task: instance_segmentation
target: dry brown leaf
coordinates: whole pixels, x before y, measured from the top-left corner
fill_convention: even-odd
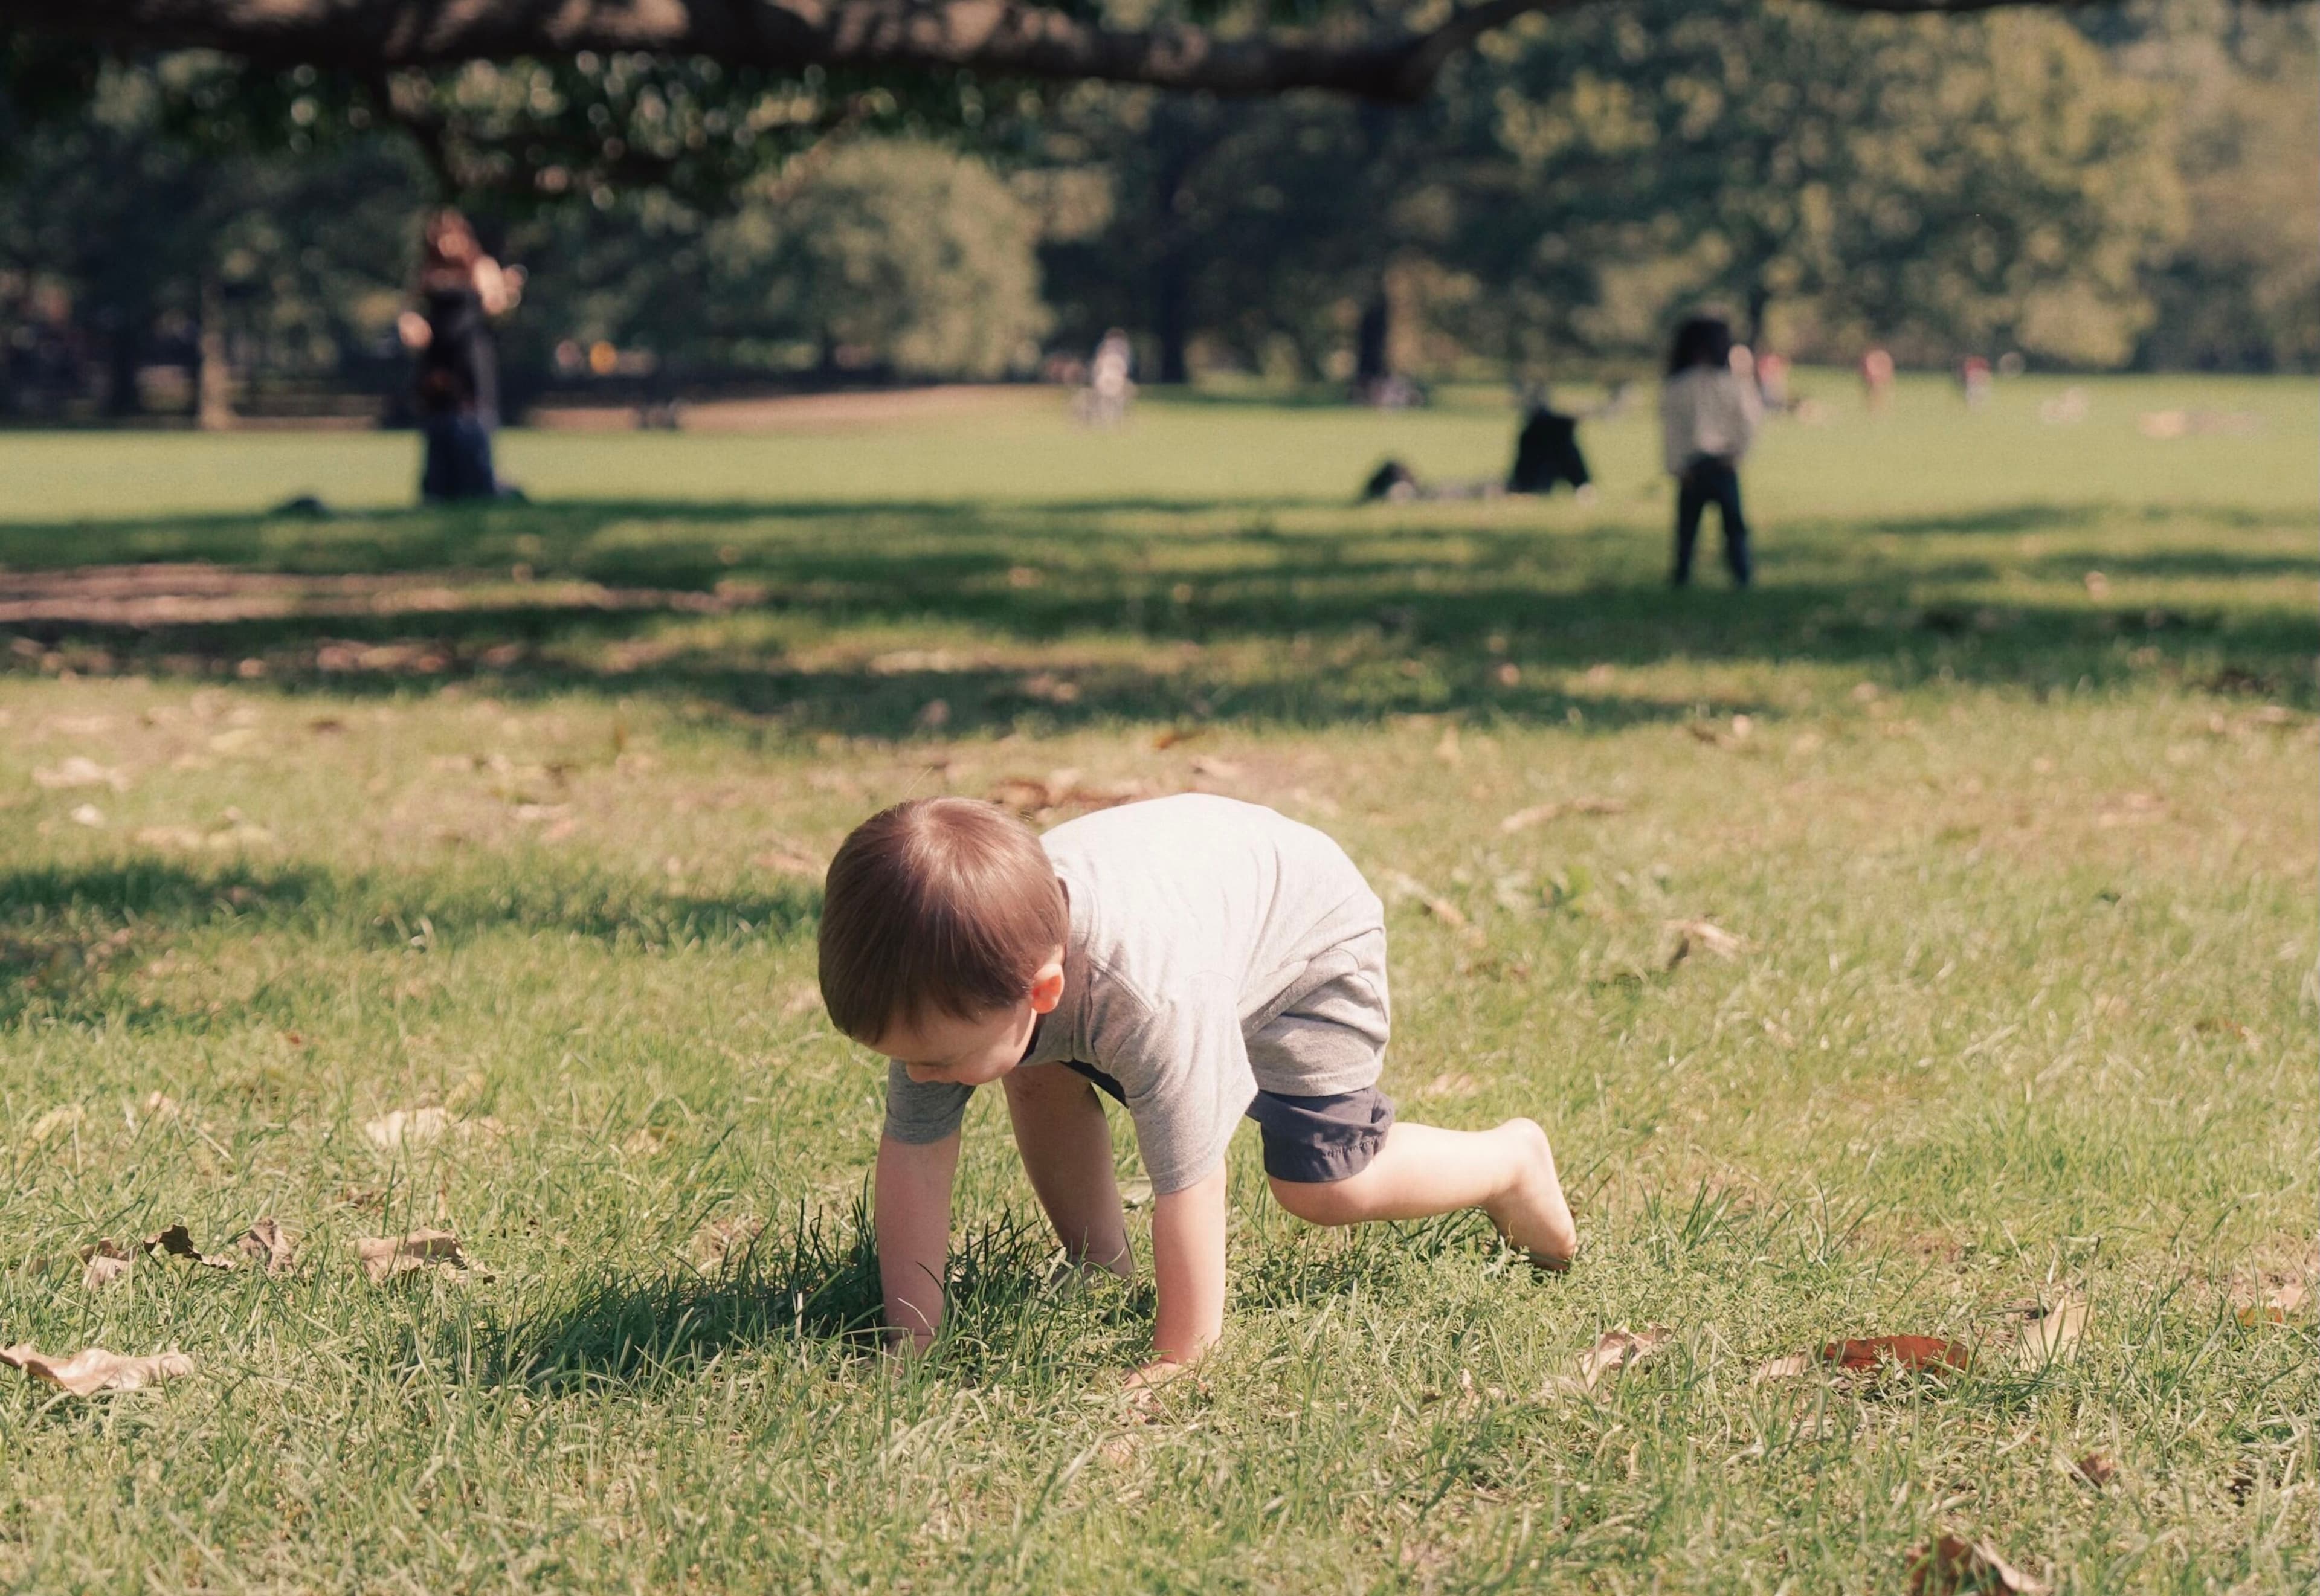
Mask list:
[[[1464,934],[1464,939],[1473,946],[1482,947],[1486,939],[1458,906],[1416,878],[1400,870],[1386,871],[1388,886],[1399,896],[1414,898],[1434,917]]]
[[[1801,1376],[1814,1367],[1817,1360],[1810,1354],[1799,1352],[1768,1360],[1757,1367],[1751,1378],[1752,1384]]]
[[[33,1121],[25,1137],[27,1146],[40,1146],[61,1133],[77,1128],[86,1120],[86,1107],[78,1103],[68,1103],[49,1110]]]
[[[1121,1183],[1120,1192],[1123,1206],[1129,1209],[1141,1208],[1154,1200],[1154,1189],[1150,1179],[1138,1177]]]
[[[2019,1366],[2031,1372],[2040,1371],[2073,1355],[2080,1342],[2089,1316],[2089,1306],[2081,1294],[2066,1292],[2053,1304],[2035,1307],[2015,1316],[2013,1355]]]
[[[241,1254],[262,1265],[268,1275],[281,1275],[295,1267],[295,1254],[292,1239],[271,1217],[260,1217],[233,1244]]]
[[[1501,833],[1510,835],[1570,815],[1613,815],[1625,812],[1626,805],[1618,801],[1598,798],[1581,798],[1577,800],[1538,804],[1509,814],[1500,821],[1499,828]]]
[[[825,866],[802,849],[784,844],[776,844],[751,856],[748,861],[752,866],[779,874],[820,880],[825,874]]]
[[[1918,1549],[1912,1558],[1910,1571],[1910,1596],[1962,1596],[1969,1592],[2009,1592],[2018,1596],[2032,1596],[2046,1587],[2012,1566],[1985,1541],[1971,1541],[1945,1533],[1937,1536],[1930,1546]]]
[[[2273,1289],[2261,1301],[2242,1307],[2235,1317],[2243,1328],[2253,1328],[2261,1324],[2285,1324],[2297,1314],[2308,1293],[2304,1283],[2290,1281]]]
[[[107,1238],[80,1248],[79,1256],[85,1265],[82,1279],[83,1288],[97,1290],[117,1283],[130,1276],[133,1265],[133,1255],[116,1242]]]
[[[2116,1476],[2117,1464],[2107,1455],[2098,1451],[2087,1453],[2072,1465],[2073,1473],[2084,1482],[2098,1489],[2106,1486]]]
[[[365,1135],[376,1147],[387,1151],[427,1147],[441,1139],[459,1123],[448,1108],[431,1105],[408,1110],[396,1110],[365,1122]]]
[[[232,1255],[208,1255],[202,1253],[193,1242],[187,1227],[180,1222],[168,1227],[143,1240],[142,1247],[148,1252],[158,1249],[171,1256],[187,1259],[206,1267],[223,1270],[236,1267],[241,1259]]]
[[[1202,776],[1219,781],[1231,781],[1238,779],[1243,774],[1242,768],[1237,763],[1216,755],[1203,755],[1194,758],[1192,763],[1192,772],[1197,776]]]
[[[1965,1369],[1971,1363],[1971,1350],[1964,1345],[1937,1338],[1912,1336],[1890,1336],[1826,1342],[1816,1352],[1800,1352],[1769,1360],[1755,1370],[1750,1383],[1798,1377],[1819,1366],[1852,1373],[1870,1373],[1889,1367],[1908,1370],[1936,1368]]]
[[[1576,1395],[1590,1392],[1605,1374],[1618,1373],[1652,1355],[1672,1338],[1673,1332],[1663,1325],[1653,1324],[1638,1334],[1621,1325],[1605,1332],[1592,1347],[1579,1357],[1577,1376],[1559,1376],[1552,1383],[1554,1389]]]
[[[95,1347],[61,1359],[44,1356],[27,1343],[0,1348],[0,1363],[20,1369],[31,1376],[56,1385],[77,1396],[88,1396],[103,1391],[132,1391],[168,1379],[192,1374],[193,1361],[181,1352],[172,1351],[150,1356],[126,1356]]]
[[[102,766],[83,756],[71,756],[54,767],[36,767],[32,775],[35,784],[44,789],[60,790],[103,785],[117,793],[126,792],[131,783],[119,769]]]
[[[395,1238],[359,1238],[353,1245],[372,1283],[380,1285],[432,1269],[456,1274],[475,1272],[488,1280],[492,1276],[466,1257],[455,1235],[449,1231],[423,1229]]]
[[[1737,957],[1746,945],[1742,939],[1703,919],[1685,919],[1664,921],[1664,929],[1674,934],[1673,945],[1665,960],[1665,967],[1672,969],[1688,957],[1695,948],[1720,959],[1730,960]]]
[[[1820,1350],[1820,1360],[1853,1373],[1874,1372],[1890,1365],[1899,1369],[1914,1371],[1933,1368],[1965,1369],[1972,1361],[1972,1350],[1963,1344],[1938,1338],[1917,1336],[1888,1336],[1826,1343]]]
[[[697,1231],[691,1245],[693,1256],[704,1269],[727,1265],[746,1256],[765,1227],[765,1220],[748,1216],[737,1216],[709,1221]]]

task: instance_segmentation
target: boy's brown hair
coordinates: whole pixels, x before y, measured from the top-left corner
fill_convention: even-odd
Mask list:
[[[1068,918],[1064,893],[1038,839],[1020,820],[984,802],[948,797],[908,801],[874,815],[850,833],[828,868],[819,942],[820,987],[829,1015],[840,1030],[860,1041],[874,1041],[898,1020],[911,1024],[930,1010],[970,1020],[1022,1000],[1040,966],[1067,939]]]

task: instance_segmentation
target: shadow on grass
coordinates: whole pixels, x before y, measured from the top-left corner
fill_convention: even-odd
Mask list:
[[[583,938],[642,950],[757,938],[785,939],[814,922],[820,912],[820,886],[786,876],[756,892],[681,896],[647,881],[540,857],[504,856],[435,872],[393,874],[264,866],[236,858],[202,866],[152,856],[83,866],[42,866],[0,870],[0,1025],[37,1008],[59,1017],[134,1016],[150,1007],[119,981],[122,972],[157,957],[174,937],[209,925],[251,930],[286,929],[377,945],[426,948],[498,929]]]
[[[2308,694],[2320,624],[2306,609],[2260,602],[2194,609],[1992,599],[1992,584],[2072,580],[2089,556],[1880,558],[1858,535],[2096,531],[2109,511],[2044,503],[1847,525],[1814,521],[1768,532],[1762,585],[1738,595],[1714,576],[1680,594],[1656,581],[1659,534],[1610,523],[1545,530],[1531,518],[1344,510],[1342,529],[1278,533],[1269,517],[1289,503],[1119,500],[1072,505],[550,503],[325,521],[293,540],[249,518],[0,530],[10,562],[195,557],[247,570],[437,576],[449,594],[434,611],[125,620],[57,613],[5,623],[17,640],[3,661],[204,680],[258,670],[282,691],[409,692],[472,677],[502,695],[646,694],[724,709],[793,730],[901,739],[933,723],[946,735],[1199,718],[1316,726],[1417,711],[1610,725],[1690,716],[1695,705],[1572,689],[1569,672],[1667,660],[1837,664],[1899,686],[1932,676],[2045,689],[2111,683],[2157,667],[2242,689]],[[2264,580],[2309,567],[2273,548],[2142,550],[2102,560],[2116,575]],[[956,659],[850,658],[831,640],[874,629],[884,644],[934,630]],[[603,594],[531,599],[504,574],[520,564],[528,576],[603,585]],[[1023,662],[1060,644],[1074,658],[1054,666]]]
[[[882,1347],[882,1288],[865,1189],[844,1218],[799,1208],[793,1218],[766,1228],[709,1271],[677,1264],[654,1274],[603,1277],[583,1283],[564,1304],[484,1338],[508,1349],[503,1365],[483,1373],[548,1387],[640,1383],[695,1373],[728,1351],[799,1340],[869,1356]],[[947,1372],[972,1377],[984,1369],[1039,1363],[1091,1326],[1148,1319],[1149,1289],[1113,1288],[1101,1304],[1050,1282],[1057,1256],[1046,1225],[1005,1213],[962,1235],[951,1248],[945,1283],[945,1333],[936,1356]]]

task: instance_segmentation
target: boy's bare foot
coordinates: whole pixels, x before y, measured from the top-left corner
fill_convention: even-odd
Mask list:
[[[1519,1174],[1514,1187],[1504,1195],[1484,1205],[1484,1210],[1508,1244],[1527,1253],[1536,1266],[1559,1271],[1568,1268],[1579,1245],[1574,1221],[1561,1186],[1549,1139],[1540,1126],[1527,1118],[1504,1122],[1493,1133],[1516,1139],[1520,1146]]]

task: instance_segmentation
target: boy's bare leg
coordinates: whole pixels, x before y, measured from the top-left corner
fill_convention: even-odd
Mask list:
[[[1129,1278],[1135,1263],[1126,1236],[1123,1207],[1115,1175],[1109,1126],[1094,1090],[1084,1079],[1058,1065],[1016,1069],[1002,1079],[1017,1147],[1033,1186],[1071,1259]]]
[[[1534,1121],[1518,1118],[1483,1132],[1455,1132],[1409,1122],[1394,1123],[1370,1165],[1344,1181],[1317,1184],[1271,1180],[1272,1190],[1285,1210],[1310,1222],[1328,1225],[1429,1217],[1467,1207],[1482,1208],[1509,1244],[1528,1253],[1535,1262],[1557,1269],[1567,1265],[1578,1247],[1575,1224],[1562,1190],[1548,1138]]]

